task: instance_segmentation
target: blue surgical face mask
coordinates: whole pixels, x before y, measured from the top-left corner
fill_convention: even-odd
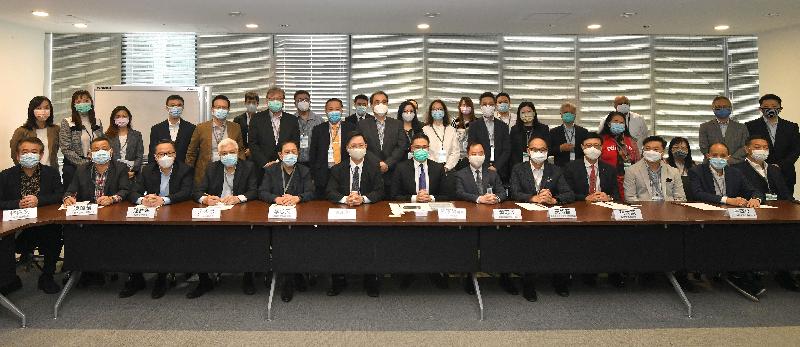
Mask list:
[[[504,113],[509,111],[510,110],[510,106],[509,103],[499,103],[498,106],[498,111]]]
[[[111,160],[111,155],[109,151],[105,150],[99,150],[92,152],[92,161],[96,164],[102,165],[107,163]]]
[[[362,116],[366,114],[367,112],[367,106],[356,106],[356,114],[360,116]]]
[[[214,117],[218,118],[219,119],[226,119],[228,115],[228,110],[226,109],[214,109]]]
[[[268,108],[273,112],[278,112],[282,109],[283,105],[283,104],[281,101],[277,100],[269,100],[268,103]]]
[[[424,149],[418,149],[414,150],[413,155],[414,159],[419,162],[423,162],[427,160],[429,155],[428,150]]]
[[[80,113],[88,113],[92,108],[92,104],[90,103],[76,103],[75,105],[75,109]]]
[[[574,114],[570,112],[566,112],[562,114],[562,120],[566,123],[571,123],[575,121],[575,114]]]
[[[611,123],[609,126],[612,133],[612,134],[617,135],[624,133],[625,129],[626,129],[624,124],[620,123]]]
[[[327,116],[330,123],[335,124],[341,121],[341,112],[339,111],[332,111],[328,112]]]
[[[432,110],[431,115],[431,117],[435,120],[441,120],[443,119],[445,114],[444,111],[445,110]]]
[[[727,118],[731,115],[732,111],[732,109],[728,108],[721,108],[717,109],[714,109],[714,113],[716,117],[721,118]]]
[[[40,160],[40,155],[37,153],[25,153],[27,154],[22,154],[19,159],[19,162],[22,167],[27,168],[32,168],[39,164]]]
[[[286,166],[292,167],[297,163],[298,157],[296,154],[292,154],[290,153],[288,154],[284,154],[282,161]]]
[[[171,117],[176,118],[180,118],[182,114],[183,108],[184,107],[178,106],[173,106],[169,108],[169,113]]]
[[[726,158],[718,158],[714,157],[716,158],[710,158],[709,161],[710,165],[714,168],[719,170],[724,169],[727,165],[728,163]]]
[[[237,154],[233,153],[228,153],[230,154],[223,155],[220,159],[220,160],[223,164],[226,167],[231,167],[236,165],[238,161],[238,157]]]

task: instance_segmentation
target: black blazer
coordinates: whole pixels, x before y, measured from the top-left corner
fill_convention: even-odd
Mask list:
[[[16,165],[1,172],[0,173],[0,207],[4,210],[19,209],[19,202],[22,198],[20,190],[21,188],[21,179],[24,174],[20,165]],[[38,196],[38,206],[44,206],[59,203],[62,199],[64,190],[58,169],[45,165],[40,165],[40,187]]]
[[[236,116],[233,120],[233,122],[237,123],[240,127],[242,135],[243,143],[244,147],[248,149],[248,142],[249,140],[248,135],[248,131],[247,114],[246,112]],[[253,118],[255,115],[254,113]]]
[[[257,189],[257,178],[253,163],[249,161],[239,160],[236,165],[232,190],[232,195],[236,196],[240,195],[244,195],[248,201],[256,199],[258,194]],[[224,172],[225,168],[221,161],[217,161],[209,164],[200,183],[196,188],[193,195],[194,200],[197,201],[206,194],[210,195],[219,196],[222,194],[224,179]]]
[[[777,195],[777,199],[780,200],[793,201],[794,199],[790,191],[787,186],[784,178],[779,167],[773,164],[768,164],[767,169],[767,179],[764,179],[750,164],[747,160],[746,160],[732,166],[740,170],[744,176],[745,180],[749,182],[756,190],[763,194],[769,193]]]
[[[390,117],[385,118],[384,141],[384,145],[382,150],[380,145],[377,128],[377,121],[374,117],[358,123],[358,128],[364,135],[366,139],[368,152],[372,153],[376,157],[378,161],[383,161],[389,166],[390,170],[394,169],[395,165],[401,161],[406,159],[406,154],[409,150],[409,145],[408,140],[404,131],[402,121]]]
[[[314,192],[315,188],[309,168],[302,165],[294,165],[294,171],[287,186],[286,193],[292,195],[299,196],[301,202],[312,201],[315,197]],[[259,188],[259,198],[268,203],[274,203],[275,199],[284,194],[282,164],[278,163],[265,169],[263,180]]]
[[[350,170],[350,160],[348,155],[339,163],[330,168],[330,176],[327,185],[326,193],[328,200],[338,203],[342,198],[349,195],[351,191],[350,182],[351,175]],[[365,196],[373,203],[380,201],[384,198],[384,184],[382,176],[377,163],[368,159],[363,161],[362,170],[360,180],[361,195]]]
[[[76,201],[88,201],[95,202],[95,172],[94,163],[90,162],[78,166],[72,181],[64,193],[64,197],[74,195],[76,195]],[[103,195],[108,196],[119,195],[123,200],[127,199],[131,185],[128,175],[128,166],[120,162],[111,161],[106,176],[106,181]]]
[[[412,196],[417,194],[415,175],[415,166],[420,165],[415,159],[408,159],[401,162],[397,165],[393,179],[394,182],[391,186],[391,195],[393,200],[404,201],[410,201]],[[443,191],[445,178],[444,171],[444,165],[431,160],[427,160],[427,173],[428,177],[427,188],[428,194],[433,195],[437,201],[448,201],[450,192]]]
[[[570,160],[570,152],[561,152],[559,148],[563,144],[567,142],[563,124],[550,130],[550,136],[551,142],[549,148],[549,155],[554,156],[554,164],[563,168]],[[583,141],[588,135],[588,130],[585,128],[574,124],[575,132],[575,146],[574,148],[576,161],[582,160],[583,156],[583,150],[581,146]]]
[[[559,167],[545,162],[543,169],[543,174],[539,190],[545,189],[549,189],[556,200],[558,204],[567,204],[575,201],[575,197],[573,192],[566,180],[562,171]],[[524,202],[528,202],[532,196],[538,193],[536,189],[533,175],[530,163],[520,163],[514,166],[511,176],[511,196],[515,201]]]
[[[251,120],[248,132],[248,146],[251,150],[251,158],[258,168],[263,168],[266,163],[277,160],[278,156],[278,150],[274,136],[271,118],[271,111],[267,110],[255,114]],[[280,126],[277,144],[280,144],[288,140],[293,140],[299,144],[300,138],[299,125],[297,117],[284,111],[280,120]]]
[[[312,134],[309,146],[309,165],[311,169],[313,180],[316,186],[316,191],[320,193],[324,193],[328,178],[329,173],[328,160],[328,150],[330,147],[330,122],[325,122],[315,126],[312,130]],[[341,122],[340,120],[341,136],[340,142],[341,144],[340,154],[343,162],[348,160],[347,147],[347,135],[356,129],[355,123]]]
[[[795,163],[800,155],[800,132],[798,129],[798,124],[779,117],[776,133],[776,143],[773,143],[769,135],[769,131],[763,117],[744,123],[748,129],[749,135],[760,135],[768,140],[770,153],[766,161],[768,164],[775,164],[779,166],[784,177],[789,191],[793,192],[796,181]]]
[[[576,201],[584,201],[589,193],[589,187],[588,176],[583,158],[582,156],[579,160],[568,162],[564,169],[564,176],[574,193]],[[614,167],[599,160],[597,162],[599,173],[600,185],[601,191],[612,197],[616,201],[620,201],[616,170]]]
[[[358,119],[356,114],[354,113],[349,116],[347,116],[344,120],[344,122],[349,123],[355,127],[357,127],[358,123]],[[364,116],[365,121],[367,119],[374,119],[374,116],[368,113]]]
[[[509,161],[511,153],[511,143],[507,124],[495,118],[494,121],[494,141],[495,145],[494,154],[494,162],[490,162],[491,154],[490,139],[486,125],[485,118],[471,122],[468,131],[468,143],[476,142],[482,144],[487,157],[483,165],[487,167],[493,164],[504,183],[509,182]]]
[[[721,200],[722,196],[716,195],[715,188],[714,179],[710,170],[710,164],[705,163],[696,165],[689,170],[689,179],[691,186],[692,196],[699,201],[710,203],[719,204]],[[758,198],[763,201],[765,199],[764,194],[758,191],[752,186],[741,172],[741,171],[732,166],[725,168],[724,172],[726,187],[726,192],[725,196],[733,198],[738,197],[742,197],[746,199]]]
[[[477,183],[474,178],[473,173],[474,169],[469,165],[453,173],[455,180],[455,198],[466,201],[472,202],[476,202],[481,195],[478,189]],[[505,201],[508,197],[499,175],[495,172],[482,167],[481,172],[482,183],[485,192],[487,187],[491,187],[494,193],[501,201]]]
[[[523,162],[523,153],[527,152],[528,138],[534,138],[536,137],[543,138],[547,144],[549,149],[551,143],[549,126],[540,123],[534,125],[530,132],[524,126],[522,122],[518,121],[511,129],[510,134],[511,144],[510,167],[512,167],[518,163]]]
[[[180,118],[179,129],[176,138],[176,162],[185,162],[186,156],[193,132],[194,132],[196,125]],[[169,128],[169,122],[166,120],[152,126],[150,132],[148,162],[155,162],[155,148],[159,141],[163,139],[171,139]]]
[[[183,162],[175,160],[169,180],[169,195],[167,196],[172,204],[188,200],[192,197],[194,181],[194,169]],[[141,174],[137,175],[135,183],[130,193],[130,201],[135,204],[137,200],[145,195],[145,193],[160,195],[161,172],[158,163],[154,162],[145,166],[142,170]]]

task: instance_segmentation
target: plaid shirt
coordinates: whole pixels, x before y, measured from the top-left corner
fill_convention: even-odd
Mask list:
[[[106,179],[108,171],[107,169],[104,173],[100,173],[96,171],[95,172],[95,192],[94,190],[95,202],[96,202],[98,198],[104,195],[106,180]]]

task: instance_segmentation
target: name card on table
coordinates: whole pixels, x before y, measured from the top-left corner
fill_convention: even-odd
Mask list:
[[[577,216],[575,208],[563,208],[559,207],[557,208],[556,207],[548,209],[548,215],[549,219],[577,219]]]
[[[504,220],[521,220],[522,218],[521,213],[521,209],[493,209],[493,219]]]
[[[356,220],[356,209],[336,208],[329,208],[328,215],[328,220]]]
[[[3,221],[12,221],[28,219],[37,218],[37,208],[26,208],[24,209],[19,209],[9,210],[3,211]]]
[[[141,218],[154,219],[156,212],[156,208],[154,208],[143,206],[137,206],[133,207],[128,207],[127,212],[126,218]]]
[[[441,220],[466,220],[466,208],[438,208],[437,210],[438,218]]]
[[[613,219],[617,221],[634,221],[643,220],[642,210],[634,208],[636,209],[618,210],[613,210]]]
[[[290,206],[274,205],[269,206],[268,219],[286,219],[297,220],[297,210],[295,206]]]
[[[217,208],[192,208],[192,219],[221,219],[221,210]]]
[[[730,219],[756,219],[757,217],[756,210],[753,208],[727,208],[726,213]]]
[[[66,216],[86,216],[97,215],[98,209],[98,204],[93,204],[79,205],[75,204],[77,205],[68,206],[66,212]]]

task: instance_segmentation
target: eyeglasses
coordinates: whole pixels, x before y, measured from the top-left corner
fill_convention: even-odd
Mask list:
[[[158,153],[157,152],[156,157],[159,158],[166,156],[175,156],[176,154],[177,153],[173,151],[171,152],[162,153]]]

